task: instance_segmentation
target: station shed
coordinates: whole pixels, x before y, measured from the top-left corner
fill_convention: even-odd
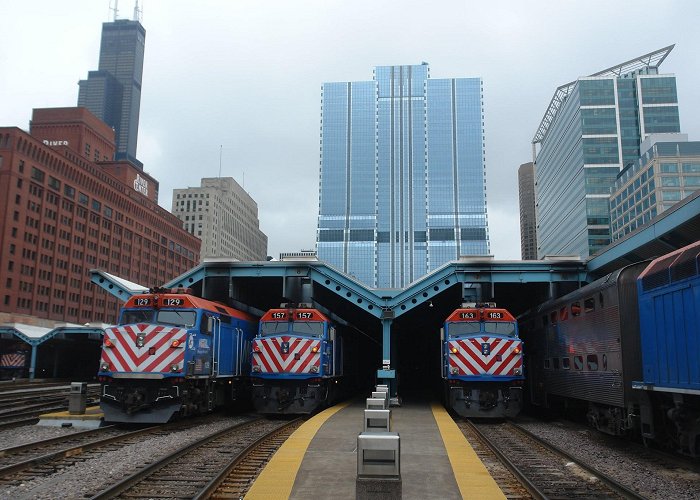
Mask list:
[[[0,379],[23,378],[63,378],[75,380],[91,380],[96,376],[98,369],[99,355],[104,328],[110,326],[103,323],[92,323],[84,325],[65,323],[56,323],[50,326],[42,326],[19,322],[8,322],[0,324]]]

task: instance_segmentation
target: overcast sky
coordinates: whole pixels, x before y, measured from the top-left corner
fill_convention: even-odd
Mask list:
[[[371,80],[374,66],[429,63],[432,78],[482,77],[484,85],[487,197],[492,254],[498,259],[520,259],[517,180],[518,165],[532,160],[531,141],[557,86],[672,44],[677,45],[661,66],[661,72],[676,74],[682,131],[700,141],[700,28],[700,1],[657,1],[511,1],[317,0],[221,0],[217,1],[141,0],[146,38],[138,148],[137,156],[148,173],[160,181],[160,205],[170,210],[172,189],[199,185],[201,178],[219,175],[221,146],[221,175],[234,177],[258,203],[261,228],[269,237],[268,254],[278,258],[280,252],[314,248],[318,208],[320,89],[323,82]],[[0,23],[0,126],[17,126],[28,131],[32,108],[76,106],[79,80],[97,68],[102,23],[111,20],[109,0],[5,0]],[[119,18],[132,18],[134,0],[118,0]]]

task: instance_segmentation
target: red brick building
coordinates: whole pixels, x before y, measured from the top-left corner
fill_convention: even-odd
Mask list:
[[[117,318],[119,302],[91,283],[90,269],[100,269],[146,286],[160,285],[194,267],[199,261],[200,240],[183,229],[180,220],[157,204],[158,182],[138,167],[126,161],[114,161],[114,131],[84,108],[34,109],[30,133],[15,127],[0,127],[0,311],[75,323],[98,321],[113,323]]]

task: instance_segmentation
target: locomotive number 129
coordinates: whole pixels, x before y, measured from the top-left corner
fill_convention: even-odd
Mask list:
[[[184,304],[184,300],[180,298],[165,298],[163,301],[163,305],[166,306],[181,306]]]

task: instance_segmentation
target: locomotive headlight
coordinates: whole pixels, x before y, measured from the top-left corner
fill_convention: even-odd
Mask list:
[[[522,374],[522,369],[520,368],[515,368],[514,371],[514,375],[519,376],[523,375]]]
[[[311,348],[311,352],[313,353],[317,353],[319,351],[319,347],[318,346],[314,346]]]
[[[105,338],[104,341],[104,347],[110,348],[114,346],[114,345],[111,339],[109,338]]]
[[[310,370],[313,373],[318,373],[319,369],[319,367],[317,366],[312,366]]]
[[[459,373],[459,368],[457,367],[451,367],[450,369],[450,373],[454,375],[460,374]]]
[[[175,363],[173,364],[171,364],[170,368],[172,372],[176,372],[180,371],[180,367],[179,364]]]
[[[171,346],[173,348],[181,347],[181,345],[180,341],[176,339],[172,341]]]
[[[252,371],[255,372],[259,372],[261,371],[260,366],[255,365],[255,366],[252,367]]]
[[[458,352],[458,348],[457,347],[453,347],[450,349],[451,353],[456,354]]]
[[[253,346],[253,353],[260,353],[261,351],[260,347],[257,344]]]
[[[110,371],[110,366],[108,362],[103,362],[102,364],[101,362],[100,369],[102,371]]]
[[[520,354],[521,352],[521,348],[520,346],[516,346],[515,348],[514,346],[513,353],[516,354]]]

